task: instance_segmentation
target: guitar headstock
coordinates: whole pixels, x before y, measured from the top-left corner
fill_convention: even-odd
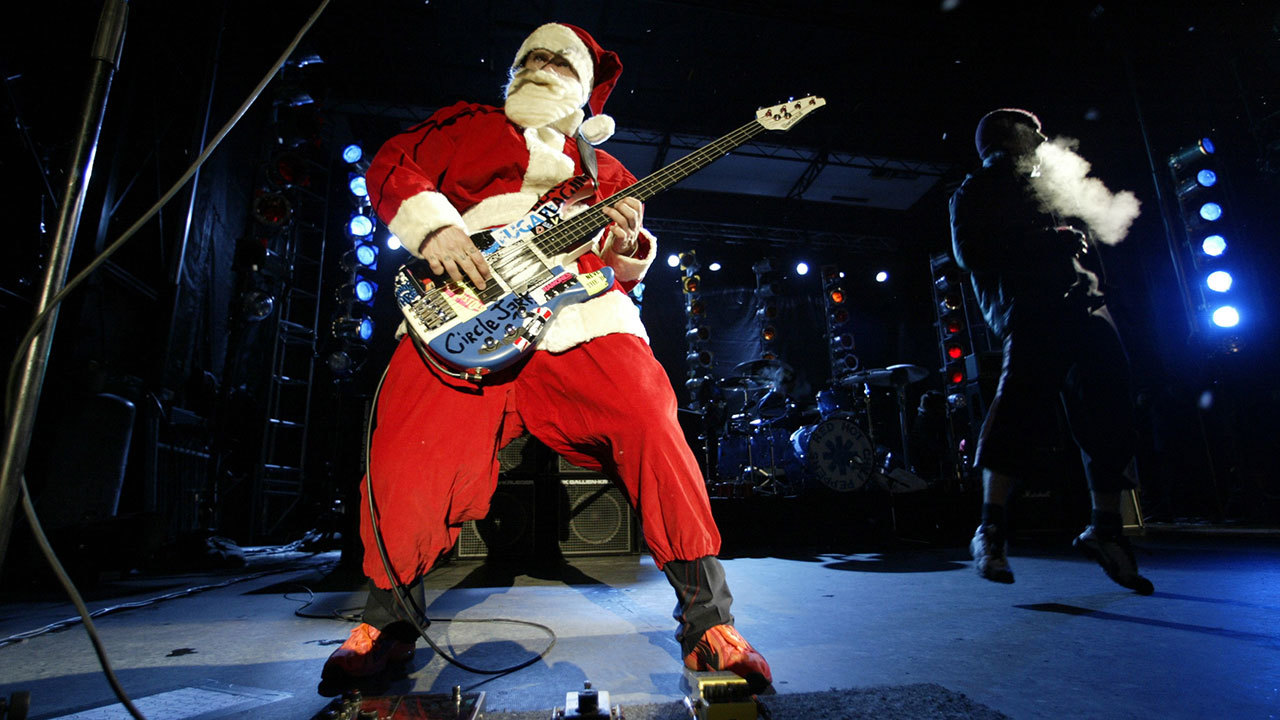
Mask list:
[[[768,130],[787,130],[809,114],[826,104],[824,98],[813,96],[809,96],[768,107],[760,108],[756,113],[756,120]]]

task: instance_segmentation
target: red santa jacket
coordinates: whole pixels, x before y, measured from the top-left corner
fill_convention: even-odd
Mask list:
[[[407,248],[417,256],[422,241],[433,231],[452,224],[469,233],[510,223],[526,214],[539,196],[561,181],[581,173],[576,141],[553,127],[523,129],[511,122],[499,107],[469,103],[460,103],[435,112],[430,118],[387,141],[373,159],[365,176],[373,209]],[[645,232],[636,258],[612,253],[610,236],[605,232],[595,239],[592,251],[577,259],[579,273],[609,265],[614,268],[618,282],[612,291],[583,303],[562,308],[537,347],[542,350],[562,351],[592,338],[620,331],[648,339],[637,309],[624,293],[642,279],[656,254],[656,240]],[[615,157],[597,150],[598,184],[592,203],[611,196],[637,181]],[[568,211],[585,209],[587,203]]]

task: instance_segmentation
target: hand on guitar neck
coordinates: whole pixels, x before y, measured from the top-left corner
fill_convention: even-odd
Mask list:
[[[612,235],[612,249],[621,256],[634,257],[636,252],[640,249],[640,232],[643,222],[644,206],[639,199],[627,196],[622,199],[611,207],[602,208],[602,212],[612,221],[610,231]]]

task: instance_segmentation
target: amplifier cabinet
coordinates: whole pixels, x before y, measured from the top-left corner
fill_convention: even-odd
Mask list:
[[[562,475],[559,479],[562,496],[558,505],[561,516],[558,523],[560,553],[565,556],[627,554],[639,551],[639,524],[623,492],[607,478],[597,475],[593,477],[582,475]]]
[[[535,480],[531,478],[508,477],[500,476],[495,492],[491,500],[489,514],[482,520],[464,522],[455,552],[459,558],[499,558],[528,557],[533,554],[535,546]]]

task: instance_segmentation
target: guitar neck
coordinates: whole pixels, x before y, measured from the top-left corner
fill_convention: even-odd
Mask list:
[[[644,202],[711,163],[744,143],[766,128],[755,120],[691,153],[571,218],[533,240],[539,250],[549,257],[572,251],[589,240],[595,231],[605,226],[610,220],[601,210],[614,204],[623,197],[634,197]]]

